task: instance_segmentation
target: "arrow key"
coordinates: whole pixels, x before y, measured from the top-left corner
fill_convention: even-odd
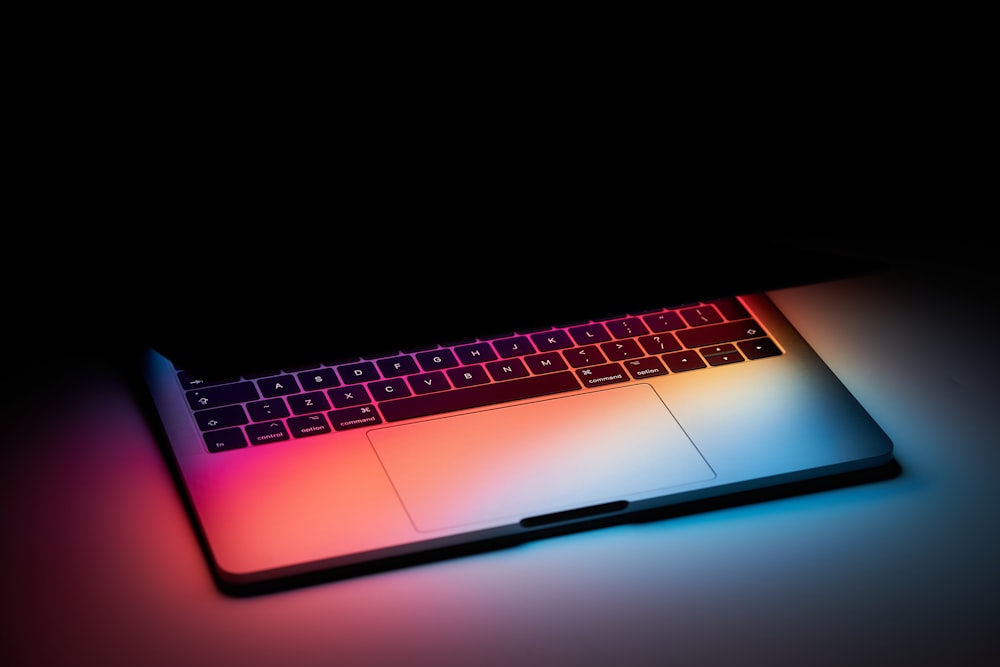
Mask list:
[[[782,354],[780,348],[769,338],[765,337],[747,341],[739,342],[738,346],[748,359],[757,359],[766,357],[775,356]]]

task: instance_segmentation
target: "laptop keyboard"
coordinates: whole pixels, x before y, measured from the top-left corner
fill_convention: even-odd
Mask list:
[[[233,378],[211,378],[182,370],[177,374],[210,453],[451,412],[753,360],[782,354],[780,350],[736,298],[730,298],[610,319],[390,355]]]

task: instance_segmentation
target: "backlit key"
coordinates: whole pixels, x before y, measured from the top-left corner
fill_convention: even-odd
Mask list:
[[[612,342],[605,343],[600,346],[606,357],[612,361],[618,361],[631,358],[642,357],[643,353],[638,344],[633,340],[621,340]]]
[[[661,357],[666,364],[670,371],[676,373],[696,369],[705,368],[706,364],[696,352],[692,351],[683,351],[665,354]]]
[[[566,359],[572,367],[577,368],[603,363],[607,361],[597,346],[586,346],[581,348],[565,351],[564,355]]]
[[[759,325],[752,319],[691,328],[676,332],[676,335],[686,347],[696,348],[730,342],[748,338],[759,337],[763,333]]]
[[[660,354],[680,350],[681,346],[677,341],[674,335],[668,332],[646,336],[637,339],[648,354]]]

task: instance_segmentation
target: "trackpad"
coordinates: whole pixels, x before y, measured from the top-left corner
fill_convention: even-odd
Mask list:
[[[420,422],[369,431],[369,439],[417,530],[432,531],[474,524],[483,527],[518,521],[522,518],[622,500],[681,485],[712,479],[716,476],[650,385],[637,384]]]

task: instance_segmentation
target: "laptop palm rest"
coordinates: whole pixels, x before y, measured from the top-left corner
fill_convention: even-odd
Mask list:
[[[434,531],[469,525],[498,525],[528,518],[610,503],[609,507],[624,506],[619,502],[667,488],[713,479],[715,474],[652,388],[644,383],[558,397],[520,405],[492,409],[369,431],[369,439],[417,531]]]

